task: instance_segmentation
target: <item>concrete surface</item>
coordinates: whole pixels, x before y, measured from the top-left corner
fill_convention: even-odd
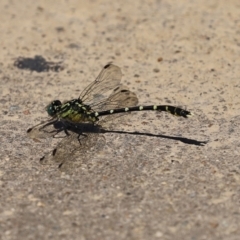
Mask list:
[[[240,88],[239,70],[240,62],[240,2],[236,0],[185,0],[115,1],[104,0],[82,1],[13,1],[1,0],[0,5],[1,15],[0,28],[1,44],[0,67],[0,109],[1,113],[0,128],[0,238],[4,240],[11,239],[198,239],[240,239],[240,166],[239,162]],[[194,113],[195,117],[191,119],[178,118],[164,113],[145,112],[132,114],[128,124],[115,124],[115,130],[149,133],[144,135],[109,133],[104,134],[105,144],[100,147],[92,148],[77,157],[78,165],[71,174],[57,169],[57,165],[40,165],[39,158],[56,146],[61,139],[32,140],[27,137],[26,130],[48,117],[44,107],[54,99],[67,100],[78,97],[82,89],[93,81],[104,65],[111,61],[122,68],[123,75],[122,82],[137,94],[141,104],[168,104],[185,107]],[[40,72],[17,68],[14,63],[18,57],[33,58],[38,55],[50,62],[64,65],[64,70]],[[205,145],[200,141],[208,141]]]

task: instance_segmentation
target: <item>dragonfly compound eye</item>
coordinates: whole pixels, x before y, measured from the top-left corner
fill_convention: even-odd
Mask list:
[[[51,115],[52,117],[55,116],[58,110],[58,107],[62,105],[61,101],[57,100],[55,100],[49,104],[46,108],[46,110],[50,117]]]

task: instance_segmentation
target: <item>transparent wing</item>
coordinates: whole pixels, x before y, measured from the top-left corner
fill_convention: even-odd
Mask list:
[[[45,138],[55,136],[64,130],[65,128],[63,124],[63,123],[56,119],[50,119],[48,120],[43,122],[33,127],[28,129],[27,132],[28,137],[33,138],[31,139],[38,138]]]
[[[136,106],[138,102],[138,98],[137,98],[136,94],[128,90],[125,86],[121,85],[120,85],[116,88],[115,88],[109,97],[103,101],[92,104],[91,106],[94,111],[101,111],[115,109],[125,107]]]
[[[121,69],[117,66],[110,63],[109,62],[102,70],[94,82],[93,82],[81,93],[79,97],[84,103],[85,104],[91,105],[97,102],[99,102],[103,101],[110,95],[109,91],[111,91],[117,87],[120,83],[122,75]]]
[[[70,171],[77,166],[81,166],[81,162],[83,162],[87,160],[88,159],[87,155],[93,153],[89,151],[91,150],[90,149],[96,146],[98,141],[99,135],[100,134],[95,133],[91,133],[83,134],[79,135],[78,133],[71,132],[71,135],[68,136],[63,139],[62,140],[55,149],[48,154],[41,158],[40,161],[43,164],[52,164],[57,163],[59,167],[61,170],[66,171]],[[105,138],[100,138],[103,139]]]
[[[123,86],[122,86],[117,89],[116,88],[113,92],[105,102],[100,105],[96,106],[101,110],[108,110],[120,108],[136,106],[138,103],[138,99],[135,93],[130,91]],[[117,124],[117,121],[119,117],[122,117],[131,114],[131,112],[125,112],[127,113],[122,113],[110,115],[103,117],[99,122],[100,125],[105,128],[108,128],[108,122],[113,121]]]
[[[78,138],[79,134],[75,133],[70,133],[72,134],[68,136],[63,139],[62,140],[53,151],[50,152],[46,155],[41,158],[40,161],[43,164],[51,164],[55,162],[59,164],[60,164],[70,158],[75,150],[81,146],[79,140],[78,142]]]

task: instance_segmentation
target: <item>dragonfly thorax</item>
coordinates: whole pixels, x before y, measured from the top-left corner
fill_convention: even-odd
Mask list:
[[[54,101],[50,104],[48,105],[47,110],[48,114],[53,117],[57,117],[59,119],[63,119],[66,121],[77,123],[91,122],[95,122],[99,120],[98,119],[95,115],[94,117],[94,111],[92,110],[90,105],[83,104],[81,100],[82,99],[74,99],[69,101],[62,103],[58,100]]]

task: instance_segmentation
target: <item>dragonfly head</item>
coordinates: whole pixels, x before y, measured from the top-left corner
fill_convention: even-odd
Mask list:
[[[54,117],[58,111],[58,107],[62,105],[61,101],[57,100],[52,101],[48,106],[47,104],[46,110],[49,115],[49,116]]]

